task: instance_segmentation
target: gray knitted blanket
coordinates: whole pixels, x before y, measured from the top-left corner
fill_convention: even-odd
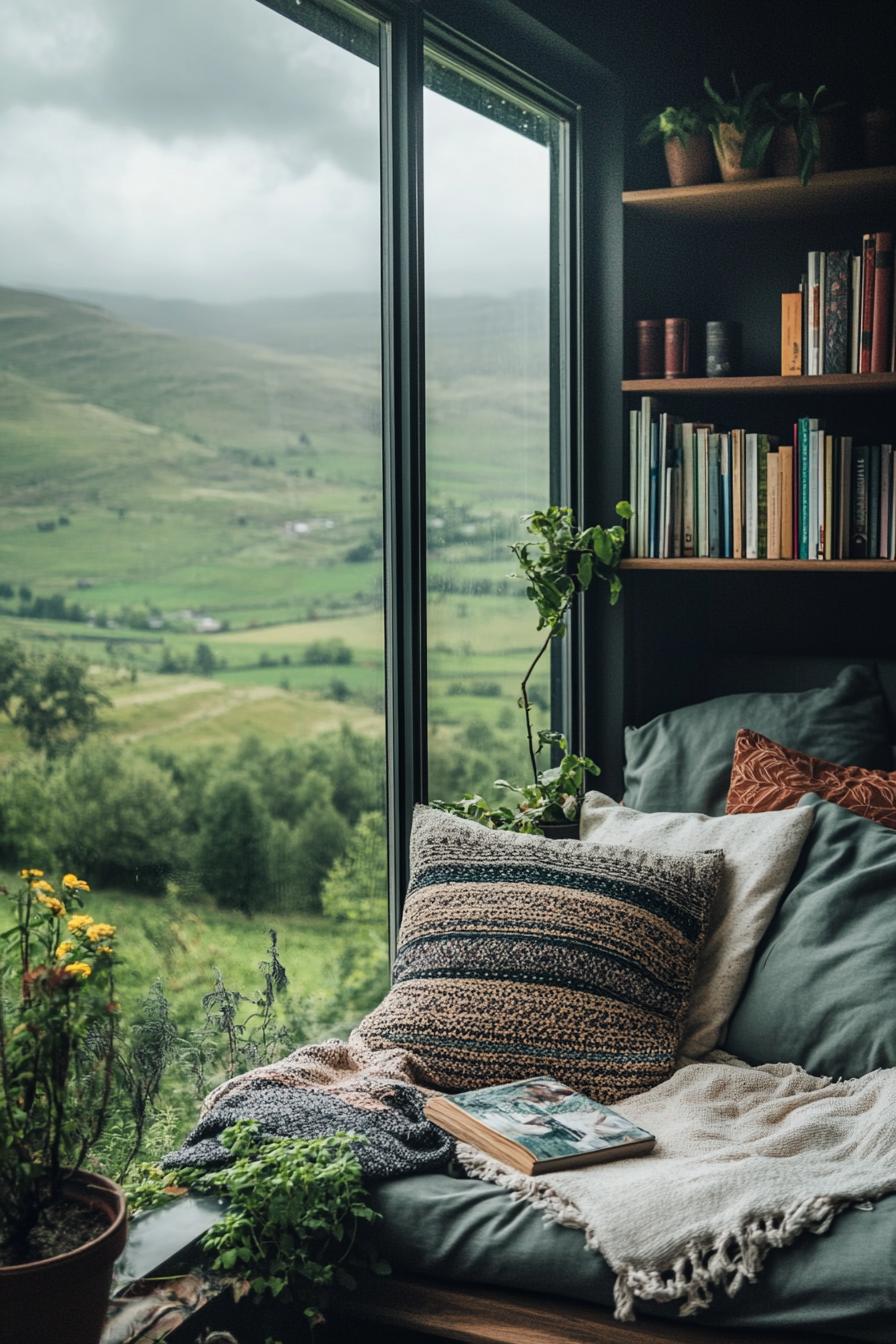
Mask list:
[[[444,1169],[454,1155],[454,1140],[424,1117],[423,1108],[427,1093],[416,1086],[411,1055],[398,1049],[370,1050],[355,1041],[331,1040],[300,1048],[275,1064],[264,1066],[222,1084],[205,1099],[200,1120],[180,1147],[162,1160],[165,1167],[192,1166],[209,1168],[225,1165],[231,1158],[220,1142],[221,1132],[240,1119],[254,1119],[269,1137],[317,1138],[348,1131],[363,1138],[354,1149],[365,1178],[380,1180]]]

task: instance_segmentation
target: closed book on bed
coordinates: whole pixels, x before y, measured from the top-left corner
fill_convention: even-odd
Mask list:
[[[610,1161],[646,1153],[655,1146],[655,1137],[617,1112],[550,1077],[537,1077],[451,1095],[441,1094],[429,1098],[424,1108],[427,1118],[460,1140],[529,1175]]]

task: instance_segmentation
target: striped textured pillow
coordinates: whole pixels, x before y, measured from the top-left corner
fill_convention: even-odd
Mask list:
[[[726,810],[728,814],[780,811],[796,807],[803,795],[811,792],[828,801],[885,826],[896,830],[896,773],[832,763],[783,746],[750,729],[740,729],[737,734]]]
[[[398,942],[392,990],[356,1031],[368,1048],[402,1047],[413,1054],[421,1083],[443,1090],[476,1088],[547,1073],[601,1101],[609,1102],[661,1083],[673,1070],[696,962],[723,869],[721,850],[674,856],[494,831],[434,809],[416,808],[411,843],[411,880]]]

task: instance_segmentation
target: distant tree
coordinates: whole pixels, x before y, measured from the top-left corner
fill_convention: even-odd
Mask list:
[[[385,818],[381,812],[366,812],[360,817],[353,830],[344,854],[333,863],[323,885],[321,902],[324,915],[347,920],[377,923],[384,927],[387,919],[387,872]]]
[[[54,648],[48,653],[37,653],[15,639],[0,640],[0,710],[15,727],[23,731],[29,748],[53,756],[71,748],[83,740],[99,726],[99,711],[111,702],[91,681],[86,662],[60,648]]]
[[[206,677],[212,677],[217,667],[217,660],[210,646],[204,641],[196,644],[193,660],[193,668],[198,675]]]
[[[353,651],[344,641],[338,638],[328,640],[321,640],[313,641],[306,646],[303,652],[303,661],[308,665],[322,666],[327,665],[345,665],[353,662]]]
[[[202,884],[220,906],[248,911],[265,905],[269,882],[269,858],[270,817],[259,792],[250,781],[230,774],[212,785],[204,804],[197,849],[197,873]]]
[[[50,829],[55,853],[64,864],[91,875],[91,879],[156,892],[163,889],[166,878],[182,866],[181,818],[174,779],[158,764],[105,740],[87,741],[52,772],[50,787]]]
[[[326,787],[316,790],[313,803],[300,818],[294,830],[297,860],[302,886],[302,908],[318,912],[321,907],[321,888],[331,867],[345,849],[351,832],[345,817],[337,810]]]
[[[351,698],[351,690],[345,681],[337,677],[333,677],[328,684],[325,692],[326,697],[339,703],[343,703],[347,701]]]
[[[11,600],[14,595],[14,591],[12,585],[6,582],[0,582],[0,600]]]
[[[32,590],[27,585],[23,584],[19,586],[18,594],[20,601],[26,603],[31,601],[32,597]]]

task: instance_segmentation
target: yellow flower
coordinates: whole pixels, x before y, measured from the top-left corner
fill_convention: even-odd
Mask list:
[[[89,885],[72,873],[63,875],[62,884],[67,890],[90,891]]]
[[[69,919],[67,928],[73,933],[78,933],[83,931],[90,927],[94,922],[92,917],[86,914],[78,914]]]
[[[93,924],[87,931],[87,936],[91,941],[96,942],[101,939],[109,938],[115,935],[117,927],[111,924],[98,922]]]
[[[45,880],[33,880],[31,883],[32,888],[36,891],[53,892],[53,888],[51,884]]]
[[[88,978],[92,973],[92,969],[86,962],[80,961],[70,963],[63,968],[66,973],[77,976],[83,979]]]
[[[66,912],[66,908],[61,900],[54,896],[49,896],[39,891],[36,896],[37,901],[51,910],[56,916],[61,917],[65,916]]]
[[[20,870],[20,877],[24,879],[35,878],[44,878],[44,870],[33,868],[24,868]]]
[[[73,941],[67,940],[60,943],[57,947],[55,953],[56,959],[62,959],[69,955],[74,949],[75,945]]]
[[[112,954],[113,950],[112,946],[108,944],[102,944],[96,949],[98,953]]]

